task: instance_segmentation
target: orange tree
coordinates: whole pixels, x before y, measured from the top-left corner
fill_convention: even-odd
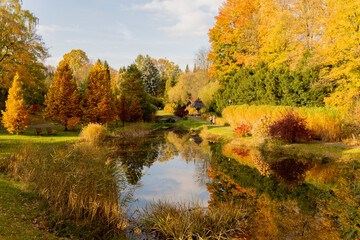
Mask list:
[[[112,93],[110,81],[109,72],[106,67],[101,64],[99,59],[91,69],[90,69],[88,78],[86,84],[84,100],[84,115],[87,120],[91,122],[103,123],[112,122],[115,118],[115,102]]]
[[[211,76],[215,77],[221,81],[227,81],[226,78],[229,74],[232,74],[253,57],[256,53],[257,35],[256,27],[257,20],[256,13],[258,9],[257,1],[249,0],[240,1],[238,0],[227,0],[220,9],[219,15],[216,18],[216,24],[209,32],[211,47],[208,58],[213,63],[210,69]]]
[[[45,116],[54,120],[59,123],[64,124],[66,130],[67,130],[69,118],[78,117],[82,114],[81,113],[79,101],[79,97],[74,79],[73,78],[73,72],[70,67],[67,61],[62,60],[59,64],[55,73],[54,80],[51,85],[48,93],[45,98]]]
[[[26,106],[21,88],[21,83],[19,79],[19,75],[16,74],[13,81],[12,86],[9,90],[9,94],[6,103],[6,111],[1,111],[3,115],[2,122],[7,130],[11,133],[16,132],[16,134],[27,128],[27,124],[29,119],[29,114],[27,110],[26,111]]]

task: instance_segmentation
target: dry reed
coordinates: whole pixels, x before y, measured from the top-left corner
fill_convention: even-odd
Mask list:
[[[356,122],[347,116],[333,109],[322,107],[307,107],[293,108],[286,106],[276,106],[262,105],[258,106],[254,105],[241,105],[237,106],[229,106],[223,110],[223,116],[233,128],[240,125],[244,122],[253,127],[258,123],[261,118],[266,115],[270,117],[274,121],[279,120],[287,111],[291,109],[302,117],[306,117],[306,125],[313,133],[316,137],[326,141],[338,141],[352,133],[353,129],[356,129]]]

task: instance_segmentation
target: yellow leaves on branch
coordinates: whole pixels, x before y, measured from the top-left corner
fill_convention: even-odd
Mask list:
[[[16,74],[13,81],[12,86],[9,90],[9,94],[6,103],[6,110],[2,112],[3,116],[2,118],[2,122],[7,130],[11,133],[15,133],[17,134],[25,130],[27,126],[29,119],[29,114],[26,108],[26,106],[21,88],[21,83],[19,79],[19,75]]]

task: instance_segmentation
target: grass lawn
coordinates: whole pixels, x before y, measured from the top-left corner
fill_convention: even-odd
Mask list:
[[[64,131],[64,126],[55,126],[51,128],[57,131],[57,135],[53,136],[48,135],[44,136],[36,136],[36,129],[27,129],[24,134],[15,135],[17,134],[11,134],[6,131],[0,131],[0,159],[10,153],[16,152],[19,149],[25,144],[33,143],[36,144],[40,144],[45,145],[50,147],[52,146],[56,146],[56,144],[60,144],[72,142],[77,141],[79,132],[77,131]],[[42,127],[42,131],[46,131],[46,129]]]
[[[174,124],[175,127],[177,127],[188,130],[200,130],[205,126],[209,126],[209,124],[204,122],[200,122],[195,120],[189,119],[185,120],[180,120],[175,123]]]
[[[172,113],[165,113],[165,111],[163,110],[159,110],[156,112],[156,116],[162,116],[171,115],[175,115]]]
[[[5,180],[0,174],[0,239],[9,240],[38,239],[59,239],[54,233],[50,233],[47,231],[44,213],[39,208],[39,201],[35,195],[24,190],[24,188],[18,183],[14,181]]]

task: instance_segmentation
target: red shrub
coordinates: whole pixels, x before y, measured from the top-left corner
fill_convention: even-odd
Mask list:
[[[233,152],[239,156],[242,156],[240,157],[244,158],[250,155],[250,149],[236,148],[235,149],[234,147]]]
[[[292,111],[288,110],[283,116],[282,119],[278,120],[274,124],[270,126],[270,129],[269,134],[274,137],[278,138],[289,143],[307,141],[311,140],[312,136],[311,132],[310,130],[306,128],[306,123],[305,118],[300,117],[300,116]]]
[[[184,108],[180,107],[179,107],[175,110],[174,115],[179,117],[182,118],[188,114],[188,113]]]
[[[250,135],[250,128],[251,130],[250,126],[244,123],[243,122],[240,126],[234,129],[234,133],[240,137],[245,137],[249,135]]]
[[[37,104],[33,104],[29,106],[28,109],[28,110],[31,114],[35,114],[35,113],[40,111],[41,110],[41,106]]]

